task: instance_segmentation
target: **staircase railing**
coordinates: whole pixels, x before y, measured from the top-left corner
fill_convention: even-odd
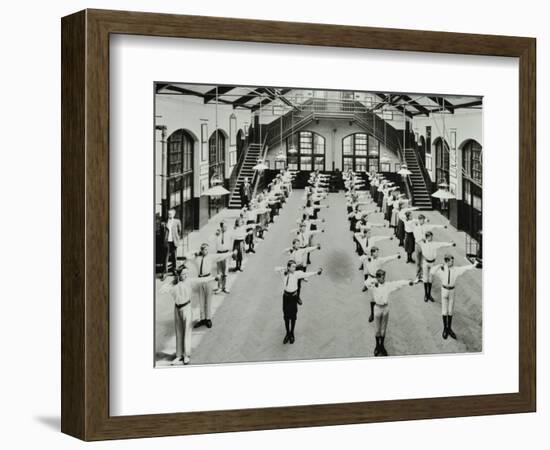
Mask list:
[[[248,152],[251,143],[247,142],[236,163],[232,171],[229,181],[228,186],[228,190],[231,192],[229,200],[230,201],[234,194],[234,190],[236,186],[241,169],[242,166]]]
[[[425,183],[429,195],[433,194],[433,186],[428,172],[424,162],[422,160],[415,137],[414,133],[411,134],[410,138],[413,143],[411,147],[413,151]]]
[[[269,134],[267,131],[262,144],[262,146],[259,158],[260,160],[265,162],[268,147],[267,142]],[[260,173],[259,171],[255,171],[253,176],[252,183],[253,188],[252,193],[253,198],[256,194],[260,178],[261,178]]]
[[[281,119],[276,119],[268,125],[266,133],[269,137],[267,144],[272,147],[273,146],[290,136],[295,132],[300,130],[304,125],[308,123],[314,118],[314,114],[310,112],[304,114],[300,112],[296,113],[291,117],[291,111],[282,117],[283,123],[281,127]],[[282,127],[282,135],[281,133],[281,129]]]
[[[429,175],[425,166],[421,160],[420,156],[417,150],[414,145],[409,149],[411,149],[416,160],[426,187],[426,190],[429,196],[431,202],[433,207],[433,201],[431,197],[432,192],[432,184],[430,180]],[[410,177],[407,177],[408,184],[410,185],[410,191],[412,194],[412,183]],[[408,194],[410,198],[414,200],[412,196]]]

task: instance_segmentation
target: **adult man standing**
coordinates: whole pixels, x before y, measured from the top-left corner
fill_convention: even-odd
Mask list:
[[[225,260],[233,256],[234,252],[210,255],[209,252],[209,246],[207,243],[203,243],[200,248],[200,252],[191,252],[185,257],[189,260],[193,260],[197,268],[198,278],[210,278],[213,264],[219,262],[217,261]],[[193,326],[196,328],[203,326],[210,328],[212,327],[211,314],[211,310],[213,287],[212,289],[211,283],[203,283],[198,288],[198,293],[200,308],[200,320]]]
[[[216,231],[215,240],[215,250],[217,255],[222,255],[231,253],[233,245],[233,238],[231,232],[228,231],[226,223],[222,221],[220,224],[220,228]],[[217,261],[218,284],[218,288],[216,289],[216,293],[222,293],[230,294],[226,287],[228,268],[227,260],[226,258]]]
[[[175,209],[171,208],[168,212],[168,220],[162,224],[165,256],[164,260],[163,271],[161,276],[161,280],[164,280],[168,269],[168,263],[170,259],[172,273],[176,275],[177,257],[177,249],[181,243],[182,235],[182,228],[181,221],[175,217]]]
[[[172,283],[167,283],[161,288],[160,292],[169,294],[174,302],[174,317],[176,344],[176,356],[172,361],[172,365],[183,363],[185,365],[189,364],[191,355],[191,341],[192,315],[191,302],[193,291],[196,287],[217,279],[213,277],[193,278],[188,278],[188,269],[184,266],[176,269],[176,275]]]
[[[241,185],[239,190],[241,202],[241,206],[246,207],[244,206],[248,207],[249,204],[252,196],[252,191],[251,186],[247,177],[245,177],[244,181]]]

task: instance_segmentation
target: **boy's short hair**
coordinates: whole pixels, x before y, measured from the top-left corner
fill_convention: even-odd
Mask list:
[[[445,262],[447,262],[451,260],[454,260],[454,256],[450,254],[445,254],[444,259]]]
[[[382,269],[378,269],[376,272],[376,277],[378,278],[384,276],[385,276],[386,273],[385,270]]]
[[[433,237],[433,233],[431,231],[427,231],[425,234],[426,237],[430,236]]]
[[[209,244],[205,242],[201,244],[200,249],[201,250],[205,249],[203,248],[208,248],[209,246]]]
[[[370,251],[371,255],[375,253],[377,251],[379,251],[379,248],[375,246],[374,246],[370,248]]]
[[[419,214],[418,217],[418,219],[426,219],[425,215],[423,214]]]

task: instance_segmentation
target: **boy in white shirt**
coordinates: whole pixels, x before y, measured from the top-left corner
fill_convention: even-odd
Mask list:
[[[443,325],[443,331],[442,336],[444,340],[449,336],[456,340],[456,335],[452,329],[452,320],[454,305],[457,278],[464,273],[477,267],[476,263],[460,267],[454,267],[454,257],[447,253],[444,258],[445,264],[439,265],[432,268],[430,272],[432,276],[437,275],[441,281],[441,298]]]
[[[374,241],[370,247],[364,255],[360,257],[361,264],[359,269],[363,271],[364,275],[363,292],[367,292],[368,288],[366,282],[370,279],[376,279],[376,274],[378,270],[382,269],[383,265],[393,260],[402,258],[400,254],[391,255],[386,257],[379,257],[379,248],[373,245]],[[374,321],[374,311],[375,301],[372,297],[370,304],[370,311],[369,322]],[[374,237],[370,239],[374,240]],[[387,237],[378,237],[383,238]]]
[[[391,293],[407,285],[413,286],[414,280],[401,280],[389,282],[385,281],[386,272],[382,269],[378,269],[376,273],[376,277],[365,282],[366,286],[372,291],[375,304],[374,309],[375,332],[376,344],[374,352],[374,356],[389,356],[385,348],[384,343],[389,316],[389,297]]]
[[[309,263],[309,254],[314,251],[322,249],[320,243],[315,246],[304,247],[300,247],[300,243],[299,239],[294,239],[292,242],[292,247],[285,249],[284,253],[288,253],[290,259],[294,260],[296,264],[296,270],[305,272]],[[302,306],[302,301],[300,296],[302,283],[301,284],[301,279],[298,284],[298,304]]]
[[[430,230],[425,233],[424,239],[417,243],[421,248],[423,273],[421,277],[417,277],[417,281],[423,280],[424,285],[425,295],[424,299],[425,303],[429,301],[434,302],[432,295],[431,297],[432,277],[431,271],[434,265],[436,258],[438,249],[457,245],[453,242],[433,242],[433,234]]]
[[[426,218],[424,214],[419,214],[417,221],[413,225],[413,232],[415,240],[415,253],[417,269],[417,278],[421,279],[423,275],[422,254],[420,243],[425,240],[425,236],[426,232],[431,231],[437,228],[447,228],[447,225],[426,224]]]

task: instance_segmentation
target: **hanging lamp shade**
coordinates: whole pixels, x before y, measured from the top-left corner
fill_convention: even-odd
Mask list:
[[[402,176],[407,176],[412,174],[413,173],[409,170],[408,170],[406,166],[403,166],[397,173]]]
[[[268,167],[264,162],[260,160],[254,167],[253,165],[253,170],[262,172],[268,168]]]
[[[289,154],[296,154],[298,151],[295,144],[293,143],[292,143],[289,148],[288,151]]]
[[[218,184],[216,185],[211,187],[203,193],[203,195],[213,197],[218,197],[226,195],[228,195],[230,192],[222,186]]]
[[[431,195],[432,197],[437,198],[441,200],[447,200],[456,198],[451,192],[446,189],[438,189],[436,192]]]

